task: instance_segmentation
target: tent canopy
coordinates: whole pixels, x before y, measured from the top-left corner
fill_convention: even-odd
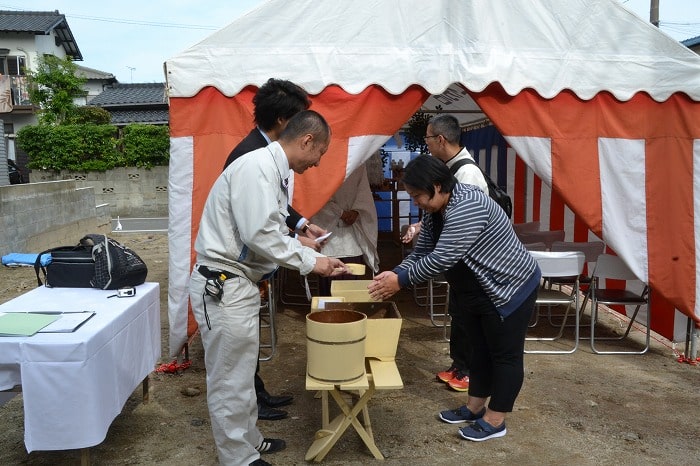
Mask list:
[[[327,117],[333,128],[333,140],[319,167],[293,179],[293,205],[308,217],[321,207],[348,174],[373,153],[419,108],[451,110],[465,122],[483,110],[519,156],[506,161],[510,188],[522,189],[522,172],[527,168],[552,189],[553,201],[572,209],[577,229],[591,230],[606,241],[661,298],[655,301],[655,315],[674,315],[674,307],[700,322],[700,255],[696,254],[700,240],[700,187],[700,162],[700,63],[699,57],[613,0],[433,0],[339,0],[326,2],[270,0],[204,40],[165,62],[171,117],[170,216],[171,249],[190,253],[190,264],[171,256],[169,311],[171,318],[171,350],[174,354],[184,342],[184,327],[190,335],[194,324],[187,314],[187,278],[194,258],[192,248],[205,198],[227,153],[252,127],[252,95],[270,77],[292,80],[312,94],[313,108]],[[564,220],[551,220],[550,229],[562,228]],[[522,216],[523,203],[516,202],[516,216]]]
[[[524,2],[520,0],[440,0],[429,2],[418,0],[368,0],[324,2],[297,0],[292,5],[284,0],[270,0],[199,43],[166,62],[170,97],[192,97],[205,87],[212,86],[228,97],[236,95],[247,85],[259,86],[270,76],[292,80],[315,95],[331,84],[337,84],[349,93],[356,94],[375,83],[392,94],[399,95],[412,84],[417,84],[433,95],[440,95],[453,83],[461,83],[472,91],[481,92],[492,82],[497,82],[512,96],[529,87],[545,98],[552,98],[567,88],[584,101],[605,90],[624,102],[641,90],[657,101],[664,101],[673,93],[684,92],[694,100],[700,100],[700,78],[697,55],[623,7],[616,0],[541,0]]]

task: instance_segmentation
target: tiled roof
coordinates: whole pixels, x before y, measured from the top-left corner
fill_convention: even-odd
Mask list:
[[[91,100],[88,104],[103,107],[109,109],[114,107],[129,106],[157,105],[159,104],[168,106],[165,94],[165,83],[139,83],[137,84],[115,84],[107,88],[100,94]]]
[[[32,33],[36,35],[44,35],[54,32],[67,54],[71,56],[74,60],[81,60],[83,59],[76,42],[66,20],[65,15],[61,14],[57,10],[53,12],[43,11],[12,11],[0,10],[0,32],[19,32]]]
[[[111,124],[120,126],[132,123],[164,124],[168,124],[169,115],[168,108],[152,110],[145,109],[135,110],[109,110],[111,114]]]
[[[114,84],[117,81],[115,76],[111,73],[98,70],[84,66],[76,65],[77,69],[77,75],[88,79],[103,80],[109,81]]]
[[[700,36],[695,36],[697,37],[690,38],[683,41],[680,43],[687,47],[691,47],[696,46],[700,43]]]

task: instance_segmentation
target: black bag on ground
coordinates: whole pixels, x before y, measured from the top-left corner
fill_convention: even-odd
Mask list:
[[[54,248],[45,251],[38,255],[34,266],[39,287],[43,284],[40,275],[40,270],[43,274],[47,287],[69,287],[88,288],[92,287],[91,281],[95,272],[94,261],[92,255],[92,247],[79,244],[75,246],[66,246]],[[46,253],[51,253],[51,262],[44,267],[41,264],[41,257]]]
[[[512,218],[512,200],[505,190],[504,190],[493,181],[475,162],[470,159],[463,159],[458,161],[449,168],[454,177],[458,169],[467,164],[472,164],[477,166],[481,170],[488,187],[490,196],[505,212],[508,218]]]
[[[94,261],[93,275],[91,282],[93,287],[108,290],[115,289],[126,286],[135,286],[144,283],[148,272],[146,264],[134,251],[105,235],[89,234],[81,239],[81,243],[87,246],[91,245],[92,257]]]

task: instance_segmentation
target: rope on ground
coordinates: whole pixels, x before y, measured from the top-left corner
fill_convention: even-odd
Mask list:
[[[185,360],[181,363],[178,363],[176,359],[170,363],[162,363],[159,367],[155,369],[155,372],[162,373],[178,373],[183,371],[191,366],[191,360]]]

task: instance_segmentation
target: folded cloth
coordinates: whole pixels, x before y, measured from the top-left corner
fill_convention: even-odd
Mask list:
[[[38,256],[38,254],[24,253],[9,253],[9,254],[2,256],[2,264],[9,267],[28,266],[34,266]],[[45,266],[51,263],[51,253],[46,253],[41,256],[41,265]]]

